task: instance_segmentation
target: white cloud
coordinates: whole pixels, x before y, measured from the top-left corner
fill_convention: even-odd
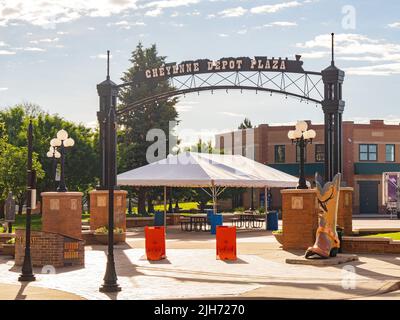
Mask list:
[[[92,59],[107,59],[107,54],[96,54],[98,55],[93,55],[89,57]],[[110,58],[111,60],[113,56],[111,55],[113,54],[110,54]]]
[[[6,91],[9,89],[5,87],[0,87],[0,92],[2,91]]]
[[[107,25],[108,27],[115,26],[119,27],[120,29],[124,29],[128,30],[132,28],[130,27],[137,26],[145,26],[147,25],[143,22],[138,21],[134,22],[130,22],[125,20],[123,20],[116,22],[112,23],[108,23]]]
[[[7,47],[10,46],[6,43],[2,41],[0,41],[0,47]]]
[[[42,48],[34,47],[25,47],[20,49],[24,51],[35,52],[45,52],[46,50]]]
[[[231,17],[239,17],[244,15],[247,11],[247,9],[242,8],[244,7],[238,6],[240,7],[226,9],[218,13],[218,15],[224,18]]]
[[[243,35],[247,33],[247,29],[242,29],[237,32],[237,33],[241,35]]]
[[[151,10],[148,10],[145,14],[146,16],[155,17],[159,16],[163,14],[164,9],[181,7],[184,6],[188,6],[199,3],[201,1],[199,0],[161,0],[157,1],[153,1],[141,6],[140,8],[155,8]]]
[[[293,27],[299,25],[295,22],[282,21],[278,21],[276,22],[272,22],[271,24],[272,26],[285,27]]]
[[[337,34],[335,37],[335,59],[340,60],[363,62],[383,62],[379,64],[356,67],[350,67],[345,70],[350,74],[359,75],[387,75],[398,74],[400,69],[400,44],[389,42],[383,39],[373,39],[361,34]],[[317,36],[313,39],[302,43],[297,43],[296,47],[304,49],[311,49],[311,52],[302,53],[303,57],[314,58],[321,58],[326,56],[330,56],[331,42],[331,35],[326,34]]]
[[[146,16],[153,17],[157,17],[163,14],[163,13],[162,9],[159,8],[155,8],[157,9],[147,11],[145,14]]]
[[[7,50],[0,50],[0,55],[12,55],[16,54],[16,52]]]
[[[45,43],[49,43],[58,42],[60,40],[57,36],[56,38],[47,38],[36,40],[31,40],[30,43],[32,44]]]
[[[297,7],[302,5],[300,2],[296,1],[289,1],[291,2],[287,2],[270,5],[264,5],[251,8],[250,12],[254,14],[274,13],[275,13],[284,9],[289,8]]]
[[[221,114],[232,117],[245,117],[245,115],[244,114],[240,114],[231,112],[218,112]]]
[[[400,22],[395,22],[393,23],[386,25],[391,28],[400,28]]]
[[[371,76],[388,76],[393,75],[400,74],[400,62],[396,63],[382,64],[370,66],[358,67],[345,68],[344,70],[349,74],[353,75],[366,76],[366,75]]]
[[[229,35],[224,33],[221,33],[217,35],[220,37],[229,37]]]
[[[119,14],[127,10],[133,9],[137,9],[137,0],[87,0],[83,1],[75,0],[37,0],[33,1],[19,0],[2,0],[0,3],[0,25],[5,26],[15,22],[22,22],[44,27],[54,27],[55,24],[67,22],[75,20],[83,16],[96,17],[105,17],[114,14]]]

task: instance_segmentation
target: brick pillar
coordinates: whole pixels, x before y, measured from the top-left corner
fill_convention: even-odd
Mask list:
[[[283,249],[295,249],[304,250],[313,245],[315,240],[316,231],[318,227],[318,205],[316,193],[315,189],[307,189],[303,190],[299,189],[286,189],[281,190],[282,198],[282,218],[283,240]]]
[[[41,195],[43,204],[42,209],[42,231],[46,232],[55,233],[78,239],[82,239],[82,192],[43,192]]]
[[[90,196],[90,230],[94,231],[98,228],[104,226],[108,226],[108,202],[109,198],[108,194],[108,190],[94,190],[89,192]],[[114,190],[114,227],[122,228],[126,232],[126,203],[127,191],[121,190]]]
[[[337,225],[344,228],[344,235],[348,236],[352,235],[352,224],[353,202],[353,188],[349,187],[340,187],[339,204],[337,220]]]

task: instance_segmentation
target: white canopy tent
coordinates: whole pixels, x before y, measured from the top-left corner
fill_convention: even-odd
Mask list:
[[[296,187],[298,183],[298,178],[240,155],[227,155],[187,152],[176,155],[170,155],[166,158],[139,168],[122,173],[117,176],[117,184],[128,186],[164,186],[164,218],[166,218],[166,187],[200,187],[208,193],[206,188],[210,188],[213,200],[214,212],[216,212],[216,203],[218,195],[221,194],[226,187],[249,187],[266,188],[275,187]]]

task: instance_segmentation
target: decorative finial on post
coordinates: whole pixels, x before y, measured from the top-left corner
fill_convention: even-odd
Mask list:
[[[109,75],[110,67],[110,52],[111,51],[107,50],[107,80],[110,80],[110,73]]]
[[[331,44],[332,56],[331,65],[334,66],[334,33],[331,33]]]

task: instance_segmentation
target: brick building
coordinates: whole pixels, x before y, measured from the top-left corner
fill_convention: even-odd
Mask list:
[[[353,206],[353,213],[372,214],[385,212],[382,202],[382,173],[389,171],[400,171],[400,125],[385,124],[383,120],[371,120],[369,124],[360,124],[349,121],[343,121],[343,180],[346,186],[354,187]],[[215,139],[216,148],[228,153],[240,154],[248,156],[254,155],[255,160],[298,177],[299,167],[299,152],[287,137],[288,130],[294,130],[294,126],[278,126],[262,124],[253,129],[241,130],[217,135]],[[309,129],[314,129],[317,134],[312,144],[307,146],[306,154],[305,171],[307,180],[313,181],[315,172],[319,172],[323,177],[324,173],[324,124],[313,124],[308,120]],[[242,206],[246,208],[250,206],[251,192],[249,191],[238,198],[232,200],[232,207]],[[272,208],[281,208],[281,199],[279,190],[272,189]],[[254,204],[256,208],[263,204],[264,198],[263,190],[254,190]]]

